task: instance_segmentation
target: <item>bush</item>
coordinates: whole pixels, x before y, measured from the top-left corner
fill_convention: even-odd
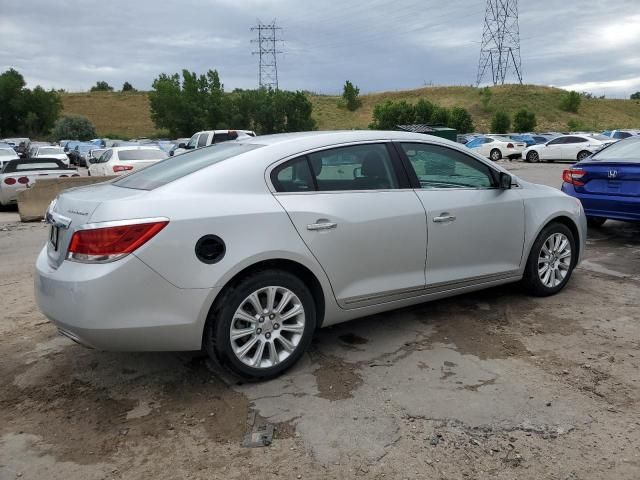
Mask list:
[[[634,92],[636,93],[631,94],[630,99],[635,100],[640,100],[640,91]]]
[[[68,139],[89,140],[98,137],[94,126],[88,118],[80,115],[66,115],[56,121],[52,132],[52,136],[55,140]]]
[[[382,104],[378,104],[374,107],[373,116],[373,120],[368,128],[383,130],[394,130],[398,125],[409,124],[415,123],[415,110],[413,106],[404,101],[394,102],[389,100]]]
[[[38,85],[32,90],[25,87],[26,83],[20,73],[14,69],[10,69],[0,75],[0,137],[15,135],[44,136],[51,130],[62,109],[60,95],[54,90],[47,91]]]
[[[450,122],[450,112],[446,107],[435,106],[431,119],[431,123],[435,125],[441,125],[448,126]]]
[[[436,106],[432,103],[425,99],[421,99],[414,105],[415,119],[415,123],[421,124],[425,124],[430,123]]]
[[[516,113],[514,117],[514,130],[517,132],[529,132],[534,131],[536,126],[537,126],[537,122],[535,113],[524,108]]]
[[[343,92],[342,97],[345,102],[346,106],[348,110],[353,111],[357,110],[361,106],[361,102],[358,97],[360,91],[358,87],[353,85],[348,79],[343,88]]]
[[[560,108],[565,111],[575,113],[577,113],[581,103],[581,97],[579,93],[575,91],[570,91],[563,95],[561,99]]]
[[[122,92],[133,92],[138,91],[127,81],[125,81],[122,87]]]
[[[511,125],[511,121],[510,117],[506,112],[502,111],[498,111],[493,115],[491,123],[491,129],[493,133],[503,134],[508,132]]]
[[[463,108],[459,107],[453,107],[450,113],[449,119],[448,126],[457,130],[458,133],[468,133],[473,132],[474,128],[473,122],[471,116],[467,110]]]
[[[481,102],[485,111],[489,111],[489,104],[491,100],[492,96],[492,92],[488,86],[483,88],[481,88],[479,93],[481,97]]]

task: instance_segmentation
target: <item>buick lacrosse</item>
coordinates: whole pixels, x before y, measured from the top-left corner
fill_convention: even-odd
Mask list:
[[[106,350],[205,350],[217,361],[242,376],[255,379],[275,377],[302,356],[317,328],[409,305],[516,281],[534,296],[557,294],[567,283],[585,248],[586,220],[580,202],[555,189],[523,181],[459,144],[427,135],[400,132],[350,131],[285,134],[250,138],[207,147],[170,158],[111,182],[69,190],[61,194],[48,208],[49,239],[36,261],[35,290],[40,309],[66,336],[83,345]]]

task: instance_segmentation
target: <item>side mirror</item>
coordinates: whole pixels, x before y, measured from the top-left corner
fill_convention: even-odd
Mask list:
[[[179,143],[178,146],[179,149],[186,149],[187,147],[188,146],[184,143]]]
[[[506,173],[500,171],[499,175],[499,179],[498,183],[499,188],[504,190],[507,189],[511,189],[512,187],[512,176]]]

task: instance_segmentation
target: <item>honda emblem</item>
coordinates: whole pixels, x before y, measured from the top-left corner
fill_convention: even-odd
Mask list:
[[[609,170],[608,173],[608,178],[612,179],[617,177],[618,173],[617,170]]]

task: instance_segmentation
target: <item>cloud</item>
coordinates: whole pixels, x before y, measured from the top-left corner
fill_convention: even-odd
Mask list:
[[[101,79],[117,87],[127,80],[139,89],[148,89],[158,73],[175,73],[185,68],[202,74],[212,67],[218,69],[227,89],[256,87],[258,64],[251,28],[259,19],[267,23],[276,18],[284,43],[279,45],[278,65],[281,88],[337,93],[346,79],[352,80],[365,92],[419,87],[425,83],[467,85],[475,82],[484,16],[483,0],[444,2],[440,0],[370,0],[363,2],[327,0],[305,3],[288,0],[185,0],[179,3],[144,0],[60,0],[56,2],[41,0],[0,0],[0,72],[12,67],[22,72],[29,84],[84,91]],[[555,0],[520,2],[521,55],[525,83],[578,86],[617,96],[639,88],[637,73],[640,62],[640,15],[635,13],[637,0],[587,1],[559,3]]]

